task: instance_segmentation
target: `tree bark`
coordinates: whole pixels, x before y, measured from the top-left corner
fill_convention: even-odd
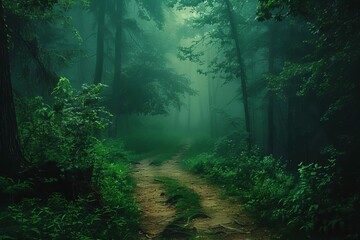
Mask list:
[[[187,124],[187,129],[189,135],[191,132],[191,97],[189,94],[188,99],[188,109]]]
[[[107,0],[100,0],[100,5],[98,11],[98,16],[97,23],[98,21],[97,36],[97,44],[96,63],[95,74],[94,83],[97,84],[102,82],[103,71],[104,57],[104,42],[105,22],[106,1]]]
[[[274,94],[270,89],[268,92],[268,127],[267,125],[268,131],[268,154],[274,154],[274,135],[275,131],[274,118]],[[269,28],[269,44],[268,49],[269,53],[268,60],[268,69],[269,73],[274,73],[275,69],[274,67],[275,55],[275,51],[274,47],[276,39],[275,27],[271,26]]]
[[[287,138],[288,146],[287,151],[288,165],[291,166],[293,158],[293,131],[294,113],[294,106],[293,99],[291,91],[289,91],[288,96],[287,95],[288,99],[287,120]]]
[[[233,13],[232,6],[230,2],[230,0],[225,0],[228,15],[231,29],[232,37],[235,43],[236,50],[236,54],[239,67],[238,72],[238,74],[239,78],[240,76],[243,101],[244,112],[245,116],[245,123],[246,129],[248,136],[247,135],[248,150],[251,150],[252,145],[251,141],[251,137],[250,118],[249,106],[247,88],[247,75],[246,73],[244,59],[243,61],[241,50],[239,37],[235,20]]]
[[[119,96],[119,92],[121,92],[121,84],[122,62],[122,26],[123,4],[123,0],[117,0],[116,3],[116,14],[117,18],[116,22],[115,43],[115,54],[114,69],[113,90],[112,95],[113,97],[112,102],[114,113],[114,122],[117,123],[119,117],[121,113],[119,107],[118,107],[120,103]],[[116,137],[117,135],[117,128],[116,123],[111,134],[111,137]]]
[[[14,176],[18,174],[22,158],[19,142],[18,133],[12,88],[10,72],[9,56],[7,43],[8,39],[7,35],[4,9],[2,0],[0,0],[0,175]]]

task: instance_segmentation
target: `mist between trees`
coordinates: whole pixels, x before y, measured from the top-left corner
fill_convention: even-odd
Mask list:
[[[0,239],[137,239],[141,216],[133,196],[135,185],[130,173],[134,163],[144,158],[161,154],[165,160],[174,153],[184,139],[191,139],[191,145],[182,162],[183,167],[194,174],[206,177],[211,185],[222,184],[227,195],[235,195],[259,224],[271,228],[274,238],[296,239],[359,239],[359,186],[360,114],[360,85],[358,69],[360,62],[359,3],[355,0],[324,1],[308,0],[84,0],[43,1],[0,0]],[[76,231],[80,218],[84,219],[88,226]],[[51,217],[57,221],[53,226],[47,222]]]

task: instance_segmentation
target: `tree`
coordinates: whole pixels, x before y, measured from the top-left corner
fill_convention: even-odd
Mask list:
[[[76,5],[77,0],[52,1],[37,1],[3,0],[4,6],[8,16],[8,28],[11,35],[11,42],[9,51],[10,59],[17,63],[11,66],[12,72],[12,79],[14,86],[27,88],[27,95],[39,94],[47,97],[59,78],[58,71],[68,67],[71,60],[80,56],[82,52],[79,48],[81,37],[73,26],[66,15],[67,11]],[[62,30],[71,31],[71,35],[61,34]],[[74,38],[78,41],[73,42]]]
[[[247,76],[244,61],[242,55],[242,51],[240,45],[239,35],[237,29],[237,25],[234,17],[232,5],[231,6],[230,0],[225,0],[225,1],[227,8],[227,13],[231,29],[232,38],[235,44],[236,52],[236,56],[238,63],[238,72],[236,75],[240,77],[241,83],[242,94],[244,110],[245,118],[245,123],[246,129],[248,136],[247,135],[248,140],[247,141],[249,150],[251,150],[251,137],[250,118],[249,105],[248,101],[247,84]]]
[[[8,175],[12,176],[17,174],[20,168],[20,165],[22,161],[22,156],[19,144],[18,134],[15,110],[13,96],[13,92],[10,73],[9,55],[8,48],[8,39],[7,26],[5,20],[5,15],[3,1],[0,0],[0,76],[0,157],[0,175]]]
[[[105,26],[106,6],[107,0],[103,0],[99,2],[99,3],[97,15],[97,38],[96,59],[96,63],[95,72],[94,83],[97,84],[102,82],[103,69],[104,59],[104,44]]]
[[[250,117],[249,102],[247,88],[248,77],[246,71],[246,65],[243,58],[244,50],[241,45],[239,30],[241,16],[234,13],[232,2],[229,0],[223,1],[213,0],[211,1],[179,1],[178,8],[182,9],[186,7],[191,7],[197,16],[193,19],[193,27],[203,29],[204,33],[200,40],[196,40],[188,47],[180,47],[181,58],[196,62],[203,65],[202,57],[204,54],[201,49],[198,53],[197,48],[201,42],[203,46],[213,45],[218,48],[220,53],[209,63],[207,71],[199,70],[200,73],[217,75],[225,79],[225,82],[231,81],[238,78],[240,81],[245,122],[245,127],[247,134],[247,139],[248,149],[251,149],[252,141],[251,143],[252,133],[250,123]],[[173,3],[173,6],[177,5]]]
[[[117,133],[117,123],[120,117],[120,114],[126,112],[126,110],[118,110],[119,106],[123,106],[121,94],[126,87],[123,76],[124,62],[125,62],[124,55],[127,44],[126,40],[125,31],[129,34],[131,39],[133,40],[132,32],[141,32],[134,15],[133,18],[127,16],[127,8],[130,4],[122,0],[117,0],[113,2],[113,8],[111,13],[110,11],[110,16],[114,25],[115,30],[114,49],[114,72],[112,85],[111,108],[112,112],[114,113],[113,122],[110,129],[110,136],[115,137]],[[161,28],[164,21],[163,9],[161,8],[162,4],[162,0],[155,0],[150,3],[145,0],[137,0],[135,1],[139,17],[148,21],[152,20],[156,23],[157,27]]]
[[[179,109],[182,104],[182,96],[196,94],[190,87],[190,80],[184,76],[178,74],[171,69],[166,67],[165,57],[147,45],[146,50],[138,51],[136,55],[133,55],[132,61],[128,65],[123,67],[122,82],[122,87],[117,90],[119,97],[118,102],[113,110],[118,114],[125,115],[135,114],[150,115],[161,115],[168,114],[171,107]]]
[[[268,140],[267,138],[268,151],[267,149],[268,154],[274,154],[274,141],[275,135],[274,112],[274,93],[270,90],[268,93],[268,127],[267,125],[268,131]],[[275,49],[274,49],[276,38],[276,32],[275,26],[271,25],[268,30],[269,34],[268,55],[268,70],[270,74],[274,74],[275,70]]]
[[[19,31],[16,27],[19,27],[17,20],[21,18],[29,20],[48,20],[54,18],[54,5],[59,4],[55,1],[35,1],[27,2],[4,0],[0,0],[0,7],[0,82],[0,169],[0,174],[9,175],[13,176],[17,174],[24,159],[21,152],[19,141],[15,110],[11,77],[9,53],[9,44],[10,40],[9,35],[11,33],[12,44],[14,44],[16,39],[21,41],[39,67],[42,74],[43,72],[43,81],[52,81],[56,75],[44,65],[44,61],[39,57],[40,53],[37,44],[37,39],[25,40]],[[68,8],[70,3],[74,4],[73,0],[61,2],[62,5],[57,10],[62,11]],[[6,16],[11,16],[16,25],[7,25]],[[15,43],[14,49],[18,47]]]
[[[302,2],[296,1],[260,1],[260,6],[258,15],[260,20],[274,18],[278,19],[295,15],[307,20],[307,30],[310,34],[307,41],[310,49],[304,58],[292,57],[279,74],[274,75],[271,79],[271,83],[277,91],[288,91],[289,98],[301,97],[311,101],[311,106],[316,106],[321,115],[318,120],[326,131],[328,140],[338,149],[345,152],[350,163],[354,164],[353,158],[358,155],[360,142],[359,126],[355,123],[360,121],[360,98],[359,94],[360,84],[358,80],[358,70],[360,50],[360,34],[353,34],[360,24],[359,13],[360,7],[358,2],[350,0],[335,1],[328,3],[309,1]],[[288,9],[288,12],[279,12],[278,9]]]

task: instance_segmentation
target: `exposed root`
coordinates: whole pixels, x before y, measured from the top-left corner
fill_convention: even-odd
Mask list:
[[[212,230],[214,230],[216,234],[222,233],[229,234],[235,233],[244,234],[251,234],[251,232],[250,231],[246,231],[239,229],[223,225],[224,224],[220,224],[220,225],[213,227]]]
[[[191,220],[195,219],[204,218],[209,218],[211,217],[206,214],[202,212],[197,212],[199,213],[196,213],[192,215],[189,217],[188,216],[187,223],[186,222],[185,226],[188,226]]]
[[[244,227],[248,225],[240,222],[241,221],[235,220],[233,221],[238,225]]]
[[[192,236],[196,236],[197,232],[196,228],[188,228],[182,225],[181,225],[173,223],[171,224],[169,224],[165,229],[159,236],[161,239],[161,237],[166,239],[173,238],[187,238]]]

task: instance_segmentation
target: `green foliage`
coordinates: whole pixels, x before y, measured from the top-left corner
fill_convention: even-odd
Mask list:
[[[9,224],[5,234],[17,239],[95,239],[91,236],[96,236],[96,231],[93,227],[101,224],[101,219],[98,210],[90,209],[94,202],[92,198],[80,199],[73,202],[69,202],[63,198],[60,194],[55,194],[50,197],[46,203],[42,203],[39,199],[27,199],[16,205],[9,206],[8,211]]]
[[[129,168],[126,162],[131,156],[131,152],[125,151],[123,143],[118,140],[102,142],[96,138],[106,126],[110,115],[101,105],[101,98],[100,94],[105,85],[85,85],[78,91],[73,88],[67,78],[61,78],[53,91],[51,104],[46,104],[40,96],[34,99],[19,101],[18,106],[18,115],[22,146],[27,160],[26,166],[30,172],[34,171],[34,176],[24,181],[16,181],[6,178],[0,178],[0,195],[9,199],[10,205],[0,207],[0,238],[20,239],[136,239],[139,219],[139,211],[132,197],[134,184],[131,180]],[[42,169],[46,171],[60,169],[61,174],[48,178],[41,176],[35,169],[48,161],[56,163],[53,169]],[[54,193],[50,196],[43,196],[35,183]],[[68,182],[61,187],[61,193],[55,186]],[[32,198],[24,198],[31,191]],[[74,195],[69,199],[68,192]],[[53,174],[53,171],[45,174]],[[91,172],[87,173],[90,168]]]
[[[141,19],[149,21],[152,20],[154,21],[159,29],[162,29],[165,21],[164,13],[162,9],[163,0],[154,0],[150,2],[151,1],[143,0],[136,0],[137,3],[139,7],[138,14]]]
[[[29,181],[22,181],[18,180],[16,181],[11,178],[0,176],[0,194],[4,194],[8,196],[11,200],[12,197],[20,192],[32,190],[31,182]]]
[[[309,36],[303,40],[311,51],[305,51],[306,56],[302,58],[295,58],[288,62],[278,74],[268,77],[272,89],[281,95],[291,98],[297,97],[309,101],[308,105],[316,108],[322,116],[314,121],[321,121],[329,137],[331,147],[327,147],[324,152],[330,155],[330,161],[326,164],[311,163],[307,165],[301,164],[299,168],[299,180],[287,197],[281,200],[281,205],[277,213],[288,225],[289,229],[300,229],[302,236],[316,235],[316,239],[359,239],[359,218],[354,215],[358,215],[359,193],[353,186],[359,182],[358,172],[359,138],[359,81],[356,75],[359,63],[359,34],[354,34],[359,25],[359,12],[360,6],[357,1],[344,0],[325,2],[321,1],[275,0],[260,0],[258,12],[259,21],[273,18],[280,20],[287,16],[297,16],[307,21],[306,28]]]
[[[246,139],[246,135],[238,131],[235,131],[219,139],[215,142],[214,149],[214,153],[218,156],[219,156],[231,158],[241,155],[239,154],[247,149],[247,144]]]
[[[153,51],[142,52],[132,56],[134,60],[129,66],[124,68],[123,80],[122,81],[121,86],[112,86],[115,87],[120,87],[116,97],[117,101],[113,105],[113,111],[125,114],[134,114],[155,115],[168,114],[171,107],[174,107],[180,109],[183,104],[182,99],[186,94],[194,95],[195,91],[190,86],[191,82],[186,76],[177,74],[174,70],[165,67],[164,57]]]
[[[4,209],[0,208],[0,237],[6,237],[10,239],[136,239],[139,221],[139,213],[138,208],[132,197],[134,184],[130,177],[130,167],[125,163],[108,163],[109,159],[114,156],[118,156],[119,151],[112,152],[114,145],[107,144],[96,147],[98,154],[102,156],[102,161],[97,163],[94,167],[94,173],[91,185],[82,187],[92,187],[88,193],[80,196],[74,200],[67,200],[59,193],[55,193],[47,199],[37,199],[35,198],[25,199],[16,204],[12,204]],[[0,194],[14,194],[30,189],[31,183],[25,182],[14,182],[13,180],[5,178],[0,178]]]
[[[21,143],[25,157],[33,163],[42,163],[50,160],[55,161],[63,168],[69,169],[74,168],[83,168],[92,166],[99,158],[95,150],[99,143],[95,136],[98,132],[106,127],[110,114],[100,104],[100,93],[105,85],[84,85],[80,91],[73,89],[68,79],[61,78],[52,93],[54,100],[52,105],[46,104],[41,97],[23,101],[18,108],[18,114]]]
[[[130,162],[134,156],[134,153],[130,152],[131,151],[126,150],[124,141],[120,139],[107,139],[102,145],[105,151],[104,162],[111,163],[126,162]]]
[[[328,128],[329,133],[335,136],[331,143],[344,152],[348,149],[348,145],[359,143],[359,128],[357,123],[360,119],[359,82],[356,75],[359,63],[360,35],[354,33],[358,28],[360,21],[358,15],[360,8],[358,1],[344,0],[325,2],[308,0],[304,1],[292,0],[288,1],[280,0],[261,0],[259,3],[258,14],[261,20],[269,19],[278,16],[282,18],[288,15],[301,17],[307,21],[307,25],[301,25],[305,31],[300,39],[305,43],[301,57],[291,56],[291,60],[287,62],[279,73],[269,77],[270,87],[281,95],[291,98],[297,97],[309,101],[309,105],[315,106],[322,115],[321,119]],[[359,153],[349,153],[350,165],[354,162],[352,154],[355,156]],[[350,141],[345,143],[341,136],[346,136]]]
[[[203,1],[195,0],[171,0],[168,5],[180,9],[188,9],[194,13],[190,19],[189,25],[198,30],[192,39],[191,44],[187,44],[180,47],[178,57],[182,60],[188,60],[199,64],[198,73],[211,76],[214,78],[222,78],[226,84],[239,78],[239,68],[246,67],[241,64],[242,59],[238,59],[236,45],[232,27],[230,23],[230,16],[227,7],[227,2],[220,0]],[[245,35],[250,36],[249,32],[253,31],[253,16],[246,11],[243,11],[244,1],[237,1],[229,0],[230,5],[233,6],[234,21],[234,25],[238,34],[235,39],[241,40],[238,42],[241,49],[241,55],[245,55],[244,52],[248,54],[253,54],[254,49],[247,46],[243,40]],[[207,59],[206,49],[211,46],[217,52],[211,59]],[[255,39],[250,37],[249,42],[255,41]]]
[[[278,21],[280,21],[286,17],[290,15],[295,15],[293,16],[302,15],[307,15],[311,8],[309,5],[310,5],[311,1],[307,0],[293,0],[289,1],[283,0],[260,0],[257,12],[257,18],[260,22],[261,21],[267,20],[273,18]]]
[[[335,169],[336,165],[334,160],[329,160],[328,165],[321,165],[313,163],[307,165],[299,164],[299,180],[296,186],[288,196],[280,201],[281,207],[274,212],[283,219],[288,222],[288,226],[292,229],[299,229],[304,234],[309,233],[321,236],[333,235],[337,239],[341,238],[348,239],[355,239],[357,235],[356,224],[356,218],[352,217],[356,210],[356,203],[359,199],[359,195],[354,195],[347,198],[343,196],[339,200],[337,193],[341,187],[341,178],[336,174]]]
[[[293,181],[292,177],[286,175],[281,165],[274,159],[270,157],[261,158],[257,153],[249,154],[244,152],[237,158],[227,158],[208,153],[199,154],[183,161],[186,168],[197,173],[206,175],[211,180],[222,186],[226,186],[225,190],[229,193],[233,194],[240,195],[245,199],[258,202],[259,205],[264,199],[264,196],[269,192],[263,193],[260,191],[265,190],[276,194],[276,190],[279,186],[283,186],[283,191],[277,189],[282,192],[286,192]],[[271,195],[267,195],[266,199],[272,202]],[[254,196],[250,196],[250,194],[258,194],[258,199]],[[264,205],[267,204],[265,200]],[[272,185],[272,188],[268,188]]]
[[[88,6],[90,1],[86,0],[79,0],[81,1],[73,0],[60,0],[62,1],[54,0],[47,0],[43,1],[39,0],[30,1],[16,0],[3,0],[3,3],[7,10],[11,12],[12,14],[27,18],[33,20],[51,20],[54,18],[61,16],[61,14],[79,4],[83,6]]]
[[[136,239],[138,229],[140,214],[137,206],[132,196],[134,184],[130,176],[130,168],[127,164],[115,163],[111,163],[109,164],[104,164],[103,168],[101,172],[102,177],[99,184],[104,207],[104,213],[108,218],[111,224],[107,227],[109,235],[113,239]]]
[[[335,166],[335,161],[331,161],[330,165],[324,166],[312,163],[308,165],[299,164],[299,169],[300,179],[298,185],[292,195],[284,201],[284,205],[288,208],[287,214],[291,213],[293,216],[289,219],[293,219],[288,223],[296,225],[302,230],[307,231],[313,231],[318,217],[318,212],[330,207],[329,205],[329,197],[331,189],[331,186],[334,182],[334,175],[331,171]]]
[[[337,171],[335,158],[342,155],[332,147],[328,147],[326,151],[329,155],[330,159],[328,163],[323,165],[315,163],[305,164],[301,163],[298,170],[299,174],[298,178],[287,172],[279,161],[269,156],[261,157],[255,152],[249,153],[243,152],[236,157],[223,157],[218,154],[208,153],[197,154],[187,157],[183,162],[184,166],[191,171],[205,176],[215,183],[223,187],[228,194],[234,194],[240,197],[245,204],[246,209],[263,222],[272,225],[278,229],[284,239],[291,237],[295,239],[315,239],[309,237],[316,237],[316,239],[354,239],[358,236],[356,211],[356,205],[359,201],[359,194],[353,194],[346,197],[339,193],[343,186],[343,181]],[[294,232],[298,237],[294,238]]]
[[[200,174],[204,174],[208,176],[212,180],[217,183],[221,185],[230,184],[229,189],[234,190],[235,187],[232,181],[236,175],[236,171],[233,167],[232,161],[224,158],[218,157],[214,157],[214,155],[209,153],[202,153],[204,154],[197,155],[191,158],[184,160],[185,167],[196,173]]]
[[[45,202],[38,199],[25,199],[21,203],[9,206],[4,219],[0,219],[1,226],[6,222],[7,227],[1,229],[2,236],[7,236],[11,239],[87,239],[136,239],[135,237],[138,226],[138,210],[129,193],[133,186],[128,182],[119,182],[128,177],[128,172],[119,169],[127,169],[123,166],[107,166],[102,183],[101,191],[102,197],[101,202],[93,196],[79,198],[74,201],[68,201],[59,194],[54,194]]]

